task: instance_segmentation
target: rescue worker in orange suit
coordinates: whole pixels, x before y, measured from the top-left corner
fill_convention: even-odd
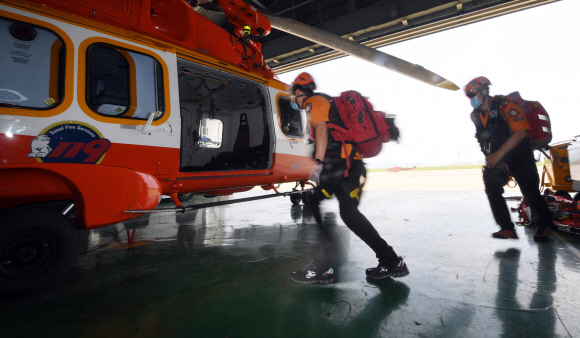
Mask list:
[[[378,266],[366,270],[367,277],[375,279],[382,279],[390,277],[401,277],[410,273],[405,263],[379,234],[366,217],[359,212],[358,207],[366,177],[366,170],[363,164],[361,155],[356,153],[348,171],[348,177],[344,177],[347,169],[346,155],[341,143],[335,142],[328,130],[327,123],[332,121],[336,124],[336,118],[340,119],[337,109],[331,98],[323,94],[319,94],[312,92],[317,88],[313,79],[308,73],[301,73],[292,84],[291,92],[295,99],[293,103],[295,109],[304,109],[309,118],[309,122],[315,136],[315,164],[310,175],[310,180],[318,183],[308,204],[321,228],[323,235],[320,247],[322,252],[319,256],[313,255],[311,264],[303,269],[291,272],[290,278],[295,282],[303,284],[330,283],[334,281],[335,273],[332,264],[333,257],[330,243],[331,239],[320,216],[319,203],[323,200],[336,196],[339,202],[340,215],[345,224],[374,251],[379,261]],[[353,146],[349,144],[346,151],[351,152]]]
[[[484,77],[477,77],[468,83],[465,88],[465,92],[474,109],[471,114],[471,118],[476,128],[475,136],[479,143],[482,151],[486,157],[486,164],[483,170],[483,178],[486,192],[495,221],[501,227],[500,231],[493,233],[492,237],[502,239],[518,239],[506,202],[502,195],[509,178],[508,173],[511,172],[521,191],[526,202],[536,214],[538,219],[534,236],[534,241],[548,241],[552,223],[548,207],[539,190],[539,177],[533,153],[527,133],[528,126],[523,113],[517,105],[503,96],[491,96],[489,92],[490,81]]]

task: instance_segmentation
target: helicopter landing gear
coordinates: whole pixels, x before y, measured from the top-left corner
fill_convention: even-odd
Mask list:
[[[290,199],[292,203],[292,204],[297,205],[300,203],[302,197],[302,193],[295,193],[290,195]]]
[[[292,203],[292,204],[296,205],[300,204],[300,200],[306,206],[308,202],[311,195],[312,197],[312,191],[304,191],[304,188],[306,184],[310,185],[313,187],[312,183],[308,182],[296,182],[296,186],[292,189],[293,192],[298,191],[298,187],[300,187],[301,192],[299,193],[294,193],[290,195],[290,199]]]
[[[184,193],[182,194],[177,194],[177,199],[178,197],[179,201],[185,202],[183,201],[189,201],[193,198],[194,194],[195,193]]]
[[[305,205],[309,205],[310,201],[312,197],[312,191],[305,191],[301,193],[301,199],[303,204]]]

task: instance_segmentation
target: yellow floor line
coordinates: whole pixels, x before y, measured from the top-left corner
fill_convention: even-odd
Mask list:
[[[560,235],[554,232],[552,232],[553,235],[563,242],[565,246],[569,248],[579,259],[580,257],[580,251],[575,248],[566,240]]]

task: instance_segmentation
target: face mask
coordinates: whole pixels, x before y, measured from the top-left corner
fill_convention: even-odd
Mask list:
[[[300,108],[296,102],[292,100],[290,104],[292,108],[292,109],[296,110],[300,110]]]
[[[474,109],[480,107],[482,103],[484,101],[482,101],[477,98],[477,96],[474,96],[474,97],[470,99],[471,104]]]

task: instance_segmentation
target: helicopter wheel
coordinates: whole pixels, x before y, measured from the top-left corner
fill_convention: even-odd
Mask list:
[[[0,293],[17,293],[29,291],[46,286],[63,278],[73,267],[77,259],[79,248],[79,240],[77,228],[69,218],[55,211],[38,209],[32,210],[12,211],[6,215],[0,226]]]
[[[300,194],[302,195],[301,199],[303,204],[305,205],[309,205],[310,201],[312,197],[312,193],[311,191],[307,191]]]
[[[180,201],[189,201],[193,198],[194,194],[195,193],[186,193],[182,194],[177,194],[179,202]]]
[[[297,205],[299,204],[302,198],[301,193],[290,194],[290,199],[292,203],[292,204]]]

